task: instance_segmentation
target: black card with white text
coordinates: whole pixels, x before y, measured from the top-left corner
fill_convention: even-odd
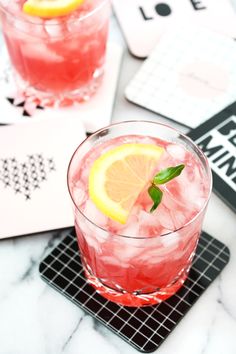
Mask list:
[[[215,191],[224,202],[236,212],[236,102],[235,102],[195,129],[188,134],[203,151],[208,158],[213,174],[213,187]]]

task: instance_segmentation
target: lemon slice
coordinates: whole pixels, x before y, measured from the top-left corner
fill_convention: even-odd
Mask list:
[[[153,175],[153,173],[157,166],[158,161],[165,150],[161,147],[150,144],[126,144],[113,148],[99,157],[92,165],[89,176],[89,194],[91,199],[100,211],[113,220],[125,224],[132,208],[139,195]]]
[[[68,15],[70,13],[77,9],[84,1],[85,0],[28,0],[24,3],[23,7],[23,11],[27,14],[32,16],[36,16],[44,18],[51,18]]]

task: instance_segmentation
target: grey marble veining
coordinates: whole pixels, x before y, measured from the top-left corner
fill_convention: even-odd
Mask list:
[[[23,237],[0,241],[0,354],[135,354],[139,353],[121,339],[58,293],[45,284],[39,277],[38,268],[40,261],[62,238],[65,231]],[[204,224],[204,229],[229,247],[231,252],[231,260],[222,273],[197,302],[158,350],[158,354],[236,354],[236,278],[235,274],[236,266],[236,221],[235,214],[213,193],[208,209]],[[132,119],[156,119],[157,115],[135,106],[125,100],[123,93],[126,85],[143,62],[130,56],[116,20],[112,17],[110,38],[123,46],[125,50],[114,108],[113,121]]]

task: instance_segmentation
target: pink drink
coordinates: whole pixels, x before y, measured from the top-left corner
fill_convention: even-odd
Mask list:
[[[26,15],[22,11],[23,0],[14,0],[5,4],[0,12],[3,32],[18,84],[26,94],[36,97],[41,104],[50,105],[56,102],[63,104],[69,104],[74,100],[81,101],[89,99],[99,86],[103,74],[108,30],[109,10],[109,0],[86,0],[78,9],[67,16],[50,19],[44,19]],[[0,0],[0,7],[3,0]]]
[[[86,275],[90,282],[104,297],[127,306],[141,306],[154,304],[162,301],[174,294],[184,282],[188,274],[199,238],[205,210],[211,188],[211,176],[209,168],[203,155],[193,144],[190,140],[181,135],[174,141],[168,141],[158,138],[139,135],[124,135],[111,138],[102,138],[87,152],[90,138],[80,146],[73,157],[70,166],[68,175],[69,189],[75,205],[75,224],[78,241]],[[185,167],[180,176],[160,187],[163,192],[163,200],[156,210],[151,215],[149,211],[153,203],[147,192],[147,188],[141,193],[132,210],[127,223],[123,225],[111,220],[100,212],[89,198],[88,189],[88,175],[93,162],[106,151],[124,143],[143,143],[162,146],[165,150],[153,174],[163,169],[185,163]],[[122,124],[110,127],[119,135],[119,129]],[[136,122],[137,125],[145,124],[153,125],[155,129],[158,124],[151,123]],[[162,125],[158,136],[162,136],[162,130],[171,129]],[[122,125],[133,124],[128,122]],[[135,126],[131,131],[135,132]]]

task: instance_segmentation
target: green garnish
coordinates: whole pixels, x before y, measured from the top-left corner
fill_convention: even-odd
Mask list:
[[[174,167],[169,167],[163,170],[162,170],[156,175],[155,176],[153,180],[154,184],[164,184],[168,182],[174,178],[180,175],[185,166],[185,165],[181,164],[183,165],[178,165]]]
[[[174,167],[169,167],[161,171],[155,175],[153,179],[152,184],[148,189],[148,193],[151,198],[153,202],[153,205],[150,210],[151,213],[155,210],[161,202],[163,194],[161,190],[158,186],[158,185],[167,183],[168,182],[176,177],[180,175],[185,166],[186,165],[182,164]]]
[[[149,195],[153,201],[154,204],[150,210],[150,212],[153,212],[158,206],[161,202],[163,194],[163,193],[160,189],[160,188],[153,184],[149,187],[148,191]]]

